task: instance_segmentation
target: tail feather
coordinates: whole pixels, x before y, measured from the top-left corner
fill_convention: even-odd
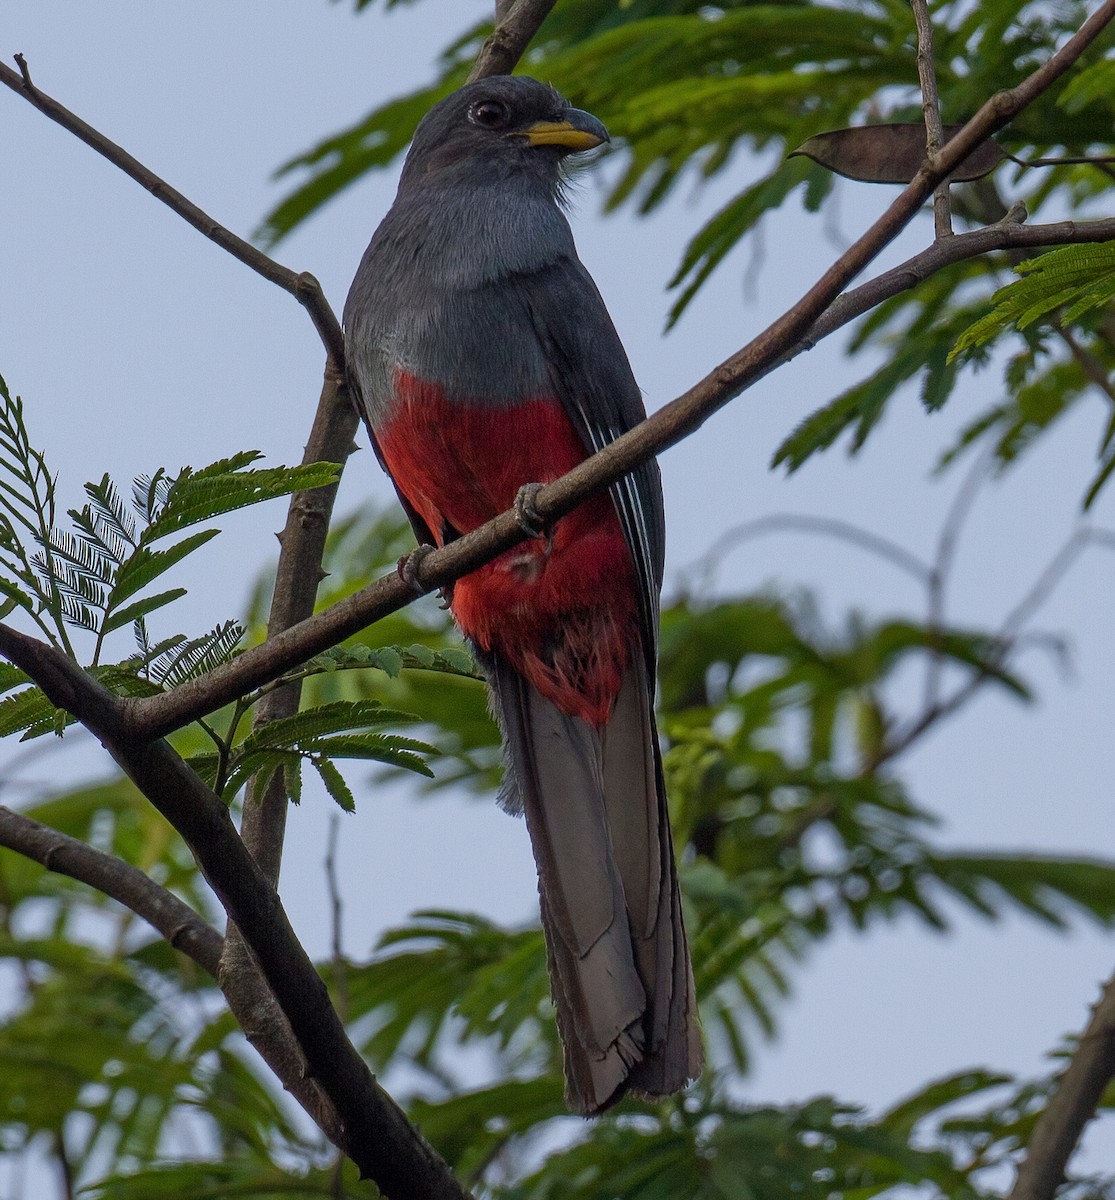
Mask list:
[[[509,758],[509,807],[524,810],[539,873],[539,888],[553,994],[564,1051],[567,1099],[573,1109],[588,1114],[603,1110],[631,1089],[651,1097],[673,1093],[700,1072],[701,1052],[694,992],[684,933],[657,742],[642,658],[630,665],[609,724],[602,730],[560,711],[496,655],[486,661]]]

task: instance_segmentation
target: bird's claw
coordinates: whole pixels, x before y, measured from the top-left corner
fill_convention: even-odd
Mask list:
[[[434,551],[435,547],[427,544],[420,544],[412,551],[398,560],[397,571],[400,577],[416,596],[424,595],[427,589],[419,581],[418,574],[421,564],[428,555]]]
[[[540,483],[525,483],[517,492],[513,505],[513,510],[519,526],[527,536],[538,539],[547,538],[547,528],[536,507],[536,499],[544,485]]]

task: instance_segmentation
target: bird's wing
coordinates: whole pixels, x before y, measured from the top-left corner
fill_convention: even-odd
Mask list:
[[[620,339],[592,277],[576,258],[562,258],[544,270],[514,277],[514,283],[529,310],[536,333],[542,341],[553,388],[590,451],[596,452],[646,418],[643,401]],[[664,516],[660,472],[653,457],[611,487],[611,494],[635,565],[639,587],[640,614],[650,680],[654,679],[664,551]]]

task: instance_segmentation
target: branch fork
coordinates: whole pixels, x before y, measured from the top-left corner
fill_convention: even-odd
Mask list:
[[[250,796],[241,837],[222,804],[161,738],[252,688],[274,681],[310,657],[423,593],[443,587],[524,539],[522,524],[514,509],[415,564],[411,582],[389,575],[319,616],[311,616],[334,487],[294,499],[284,534],[267,642],[196,680],[158,696],[133,700],[112,695],[62,652],[0,625],[0,652],[27,672],[52,700],[84,722],[186,840],[240,933],[225,942],[219,966],[214,958],[220,936],[192,913],[169,907],[161,925],[155,920],[170,893],[129,873],[135,869],[58,839],[0,807],[0,842],[90,882],[134,909],[210,971],[218,970],[230,1004],[240,1016],[261,1004],[280,1008],[273,1040],[256,1041],[280,1078],[333,1140],[393,1199],[467,1196],[449,1170],[374,1080],[347,1038],[322,982],[290,928],[276,890],[287,799],[275,781],[263,796]],[[759,378],[885,297],[905,290],[941,266],[988,250],[1115,238],[1115,220],[1028,227],[1011,222],[955,237],[947,220],[947,175],[1067,70],[1115,16],[1115,0],[1105,0],[1061,49],[1016,88],[994,95],[952,140],[941,146],[926,0],[913,0],[919,29],[919,62],[927,127],[927,162],[882,217],[837,260],[793,307],[694,386],[631,431],[532,497],[534,514],[545,527],[617,481],[642,462],[682,439]],[[326,351],[325,379],[304,461],[344,462],[352,448],[358,420],[344,385],[344,337],[315,277],[291,271],[230,232],[116,145],[34,86],[23,55],[16,55],[18,72],[0,64],[0,81],[92,147],[244,264],[293,295],[307,309]],[[1011,1200],[1047,1198],[1078,1136],[1054,1097],[1040,1123]],[[510,71],[553,6],[553,0],[500,0],[497,24],[469,78]],[[936,244],[904,265],[842,296],[844,289],[908,223],[936,190]],[[1106,1022],[1093,1038],[1091,1026],[1061,1084],[1065,1093],[1078,1073],[1105,1080],[1115,1073],[1114,983],[1093,1018]],[[261,703],[263,721],[298,710],[298,690],[293,685],[273,691]],[[1039,1135],[1046,1120],[1055,1126],[1051,1142],[1068,1147],[1058,1166]],[[1032,1175],[1044,1186],[1023,1188]]]

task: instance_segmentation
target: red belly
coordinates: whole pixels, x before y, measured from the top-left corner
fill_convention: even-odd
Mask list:
[[[549,545],[537,538],[515,547],[455,584],[452,610],[462,632],[484,651],[497,651],[561,710],[600,726],[606,723],[637,637],[635,582],[629,553],[611,498],[601,494],[555,523]],[[554,481],[587,457],[585,449],[559,400],[533,399],[505,408],[448,402],[440,388],[397,371],[391,419],[376,430],[378,444],[396,484],[442,545],[444,525],[466,534],[511,507],[522,483]]]

